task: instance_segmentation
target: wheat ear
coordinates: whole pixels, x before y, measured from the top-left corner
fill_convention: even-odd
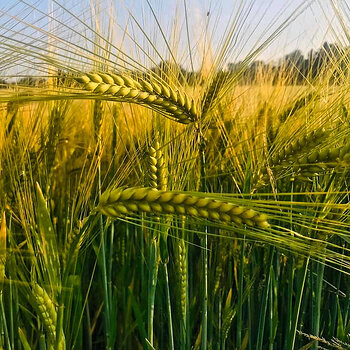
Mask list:
[[[315,150],[308,155],[305,155],[296,159],[292,166],[297,180],[304,181],[311,177],[318,175],[319,173],[323,171],[342,168],[350,165],[350,143],[337,148],[331,148],[320,150]],[[284,167],[280,166],[275,168],[277,172],[281,170],[281,168],[286,168]]]
[[[56,308],[53,302],[45,290],[36,283],[34,283],[32,287],[33,294],[40,312],[40,317],[51,338],[51,339],[55,339],[56,335],[56,329],[57,313]]]
[[[5,272],[6,254],[6,237],[7,233],[6,224],[6,219],[5,212],[3,212],[1,224],[0,229],[0,291],[1,289],[2,283],[5,277]]]
[[[100,135],[103,118],[104,112],[105,112],[105,108],[103,102],[99,100],[97,100],[94,102],[93,109],[93,120],[94,134],[94,138],[96,142],[100,139]]]
[[[276,119],[279,120],[280,123],[284,123],[290,116],[294,115],[297,111],[302,109],[304,107],[311,101],[315,94],[311,93],[309,94],[301,97],[294,102],[291,106],[287,108],[278,115]]]
[[[289,144],[271,157],[270,166],[281,165],[287,164],[288,166],[292,162],[294,162],[295,158],[310,151],[309,150],[321,144],[321,141],[328,137],[331,131],[320,129],[314,131],[308,135],[306,135]]]
[[[107,216],[116,218],[125,215],[131,215],[137,212],[142,212],[158,214],[173,214],[203,218],[226,222],[234,223],[238,225],[243,224],[265,228],[269,227],[266,215],[260,213],[254,210],[233,203],[200,196],[186,193],[180,193],[168,191],[159,191],[151,188],[133,187],[129,188],[122,187],[112,190],[108,190],[102,194],[99,205],[97,209]]]
[[[149,155],[148,159],[149,163],[149,183],[150,187],[155,188],[161,190],[167,190],[167,173],[163,153],[160,147],[159,140],[158,142],[159,136],[158,132],[152,146],[149,147]]]
[[[179,272],[178,276],[179,280],[180,294],[180,306],[182,319],[185,324],[187,309],[187,299],[188,283],[188,279],[187,256],[187,249],[185,241],[182,237],[177,246],[178,251],[177,254],[177,264]]]
[[[84,236],[85,232],[82,232],[81,229],[83,226],[83,222],[80,222],[78,228],[74,228],[68,233],[67,240],[65,244],[64,249],[63,260],[64,266],[66,266],[68,257],[71,253],[71,259],[77,256],[79,252],[82,243],[84,239]]]
[[[350,160],[350,153],[348,157],[346,154],[350,152],[350,144],[348,148],[346,145],[339,148],[327,149],[320,150],[316,149],[310,153],[310,148],[314,148],[320,145],[321,141],[328,137],[331,131],[319,129],[289,144],[271,157],[269,165],[275,176],[281,173],[288,168],[292,168],[294,173],[294,177],[302,181],[307,179],[307,177],[311,177],[326,169],[330,169],[339,166],[345,162]],[[260,177],[258,181],[259,184],[266,184],[269,180],[268,169],[266,167],[261,170]]]
[[[171,119],[183,124],[188,124],[197,120],[198,118],[196,104],[184,92],[176,91],[169,86],[152,80],[148,81],[144,79],[135,79],[127,75],[119,75],[105,72],[103,73],[88,73],[76,79],[79,82],[84,84],[84,89],[100,95],[109,96],[114,100],[144,105],[162,114]]]
[[[215,100],[219,95],[223,87],[227,81],[227,75],[222,71],[217,71],[213,79],[207,89],[206,92],[203,97],[202,101],[202,105],[201,114],[203,118],[212,107],[215,101]]]

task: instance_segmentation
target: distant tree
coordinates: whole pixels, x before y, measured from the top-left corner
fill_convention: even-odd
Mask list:
[[[290,53],[284,56],[283,60],[287,65],[288,66],[293,66],[300,67],[302,64],[304,60],[304,57],[301,51],[299,50],[295,50]]]
[[[8,84],[6,80],[5,79],[1,79],[0,77],[0,89],[4,89],[8,88],[9,85]]]
[[[188,71],[178,64],[166,60],[162,61],[156,66],[150,69],[156,74],[166,80],[170,78],[170,80],[176,78],[181,85],[186,82],[190,85],[194,84],[199,78],[199,73],[197,72]]]
[[[43,78],[37,78],[30,76],[26,77],[25,77],[18,80],[17,83],[18,85],[29,86],[41,86],[46,84],[46,80]]]
[[[33,86],[35,86],[35,81],[36,79],[32,77],[26,77],[19,79],[17,82],[18,85]]]

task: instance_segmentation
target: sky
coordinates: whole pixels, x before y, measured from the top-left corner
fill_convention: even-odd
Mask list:
[[[246,44],[247,49],[256,46],[262,33],[266,30],[270,34],[285,20],[293,14],[297,17],[288,25],[271,45],[262,53],[260,57],[267,60],[275,60],[287,53],[299,48],[305,54],[311,49],[318,49],[324,41],[333,42],[343,38],[343,31],[339,28],[330,0],[245,0],[241,1],[233,0],[191,0],[187,2],[194,15],[189,16],[189,20],[195,28],[194,32],[206,21],[208,13],[211,21],[220,24],[213,28],[217,39],[223,35],[224,29],[240,11],[245,12],[239,6],[243,3],[246,10],[251,6],[249,14],[244,18],[244,26],[243,31],[239,37],[241,44],[237,44],[238,48]],[[159,11],[161,19],[163,13],[163,22],[167,22],[174,12],[174,3],[183,5],[183,1],[165,0],[155,0],[150,3]],[[144,12],[147,5],[147,0],[129,0],[124,1],[130,9],[140,14]],[[260,41],[261,42],[269,36],[265,35]],[[339,0],[340,4],[348,0]]]
[[[294,50],[299,49],[306,55],[310,49],[318,49],[324,41],[333,42],[340,41],[347,45],[347,40],[331,5],[331,1],[344,6],[348,0],[164,0],[21,0],[0,0],[0,42],[9,38],[18,38],[18,42],[29,40],[32,45],[37,38],[45,41],[43,32],[48,30],[70,42],[83,42],[85,36],[93,39],[94,33],[88,28],[94,25],[105,38],[109,32],[109,41],[116,47],[121,47],[131,55],[142,61],[147,59],[147,55],[154,57],[156,62],[161,57],[169,57],[169,47],[184,65],[193,60],[195,66],[201,63],[201,52],[215,52],[218,56],[222,47],[227,44],[226,62],[233,62],[241,60],[252,51],[273,37],[273,41],[261,51],[257,58],[267,61],[275,61]],[[350,17],[345,5],[340,11],[345,17],[346,26]],[[54,20],[48,21],[47,12],[53,11]],[[231,29],[232,33],[230,42],[223,40]],[[145,51],[140,50],[137,45]]]

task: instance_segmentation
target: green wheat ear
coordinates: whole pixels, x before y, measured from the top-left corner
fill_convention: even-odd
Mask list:
[[[160,113],[169,118],[183,124],[188,124],[197,120],[198,116],[197,107],[194,101],[189,98],[186,93],[175,90],[164,83],[160,83],[152,80],[148,81],[144,79],[135,79],[127,75],[119,75],[105,72],[103,73],[87,73],[75,80],[83,84],[83,88],[96,94],[102,95],[108,99],[115,100],[121,102],[126,102],[133,103],[145,106]]]
[[[32,290],[34,298],[37,302],[37,306],[40,312],[40,317],[51,339],[55,339],[56,335],[56,329],[57,313],[56,308],[52,300],[45,290],[36,283],[33,283]]]
[[[6,216],[4,211],[2,214],[2,219],[0,227],[0,291],[1,293],[3,281],[5,277],[5,273],[6,253],[6,238],[7,234],[6,221]]]

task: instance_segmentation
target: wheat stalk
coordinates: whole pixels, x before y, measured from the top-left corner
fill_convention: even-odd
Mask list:
[[[117,100],[121,102],[126,102],[144,105],[162,114],[171,119],[183,124],[188,124],[197,120],[198,118],[196,104],[184,92],[176,91],[171,87],[159,82],[152,80],[148,81],[140,78],[136,79],[126,75],[119,75],[105,72],[103,73],[88,73],[76,79],[79,82],[84,84],[84,89],[104,96],[113,96],[113,100]]]
[[[116,218],[125,215],[131,215],[137,212],[142,212],[160,214],[174,214],[209,219],[226,222],[234,223],[238,225],[244,224],[265,228],[269,227],[266,215],[260,213],[254,210],[238,205],[234,203],[217,200],[187,193],[180,193],[168,191],[159,191],[151,188],[143,187],[122,187],[112,190],[108,190],[102,194],[100,201],[97,209],[107,216]]]

